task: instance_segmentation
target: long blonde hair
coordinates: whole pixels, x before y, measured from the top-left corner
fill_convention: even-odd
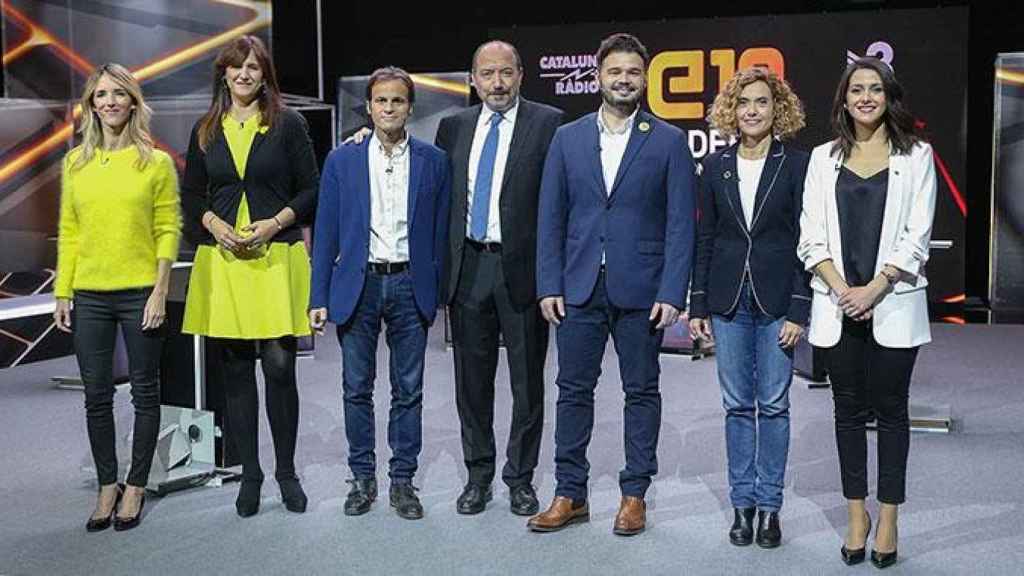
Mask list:
[[[96,69],[87,79],[80,101],[82,113],[78,133],[82,135],[82,143],[73,150],[79,152],[72,166],[74,170],[80,169],[87,164],[104,144],[102,124],[94,108],[93,97],[101,76],[106,75],[131,96],[133,106],[125,129],[129,141],[137,148],[139,155],[136,165],[136,169],[143,170],[153,157],[153,142],[150,132],[151,108],[146,104],[139,84],[130,71],[120,64],[108,63]]]

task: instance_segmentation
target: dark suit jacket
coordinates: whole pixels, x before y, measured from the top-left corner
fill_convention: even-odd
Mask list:
[[[753,222],[748,230],[740,199],[736,156],[738,144],[710,155],[702,163],[700,198],[701,214],[691,292],[690,317],[707,318],[711,313],[728,314],[733,310],[739,297],[745,269],[749,266],[753,290],[757,304],[763,312],[776,318],[782,317],[799,324],[806,324],[811,301],[810,276],[797,256],[796,248],[800,235],[799,224],[808,154],[773,140],[756,191]]]
[[[371,216],[369,157],[370,138],[366,138],[361,144],[340,146],[331,153],[325,163],[314,230],[313,265],[310,309],[327,307],[329,320],[339,326],[347,322],[357,305],[364,286],[369,253]],[[450,183],[448,160],[444,151],[410,136],[409,142],[410,160],[408,206],[410,268],[416,305],[426,322],[432,322],[435,316],[447,245],[446,241]]]
[[[607,293],[612,304],[622,308],[649,308],[658,301],[683,309],[690,274],[695,231],[695,168],[683,131],[641,110],[637,116],[610,195],[606,192],[601,163],[596,113],[591,113],[557,130],[545,164],[541,194],[538,240],[538,297],[563,295],[567,304],[581,306],[591,297],[600,269],[603,251],[606,256]]]
[[[185,219],[183,228],[187,239],[194,245],[215,243],[209,232],[202,226],[201,217],[209,209],[233,227],[243,191],[246,195],[252,221],[271,218],[286,206],[291,207],[299,224],[308,223],[315,209],[318,179],[318,168],[305,119],[295,110],[283,108],[278,115],[275,123],[266,133],[257,132],[249,152],[244,178],[239,178],[229,147],[222,131],[217,132],[204,153],[198,143],[198,123],[193,127],[187,156],[185,173],[181,183],[181,197]],[[303,239],[299,226],[291,226],[274,235],[273,242],[294,243]]]
[[[512,305],[516,309],[523,310],[536,304],[536,232],[538,197],[545,156],[555,131],[561,123],[563,113],[559,109],[520,98],[499,200],[502,244],[502,265]],[[469,159],[476,126],[483,105],[479,104],[441,120],[434,143],[448,152],[452,170],[452,199],[449,226],[448,268],[446,272],[446,302],[451,302],[457,290],[466,235]]]

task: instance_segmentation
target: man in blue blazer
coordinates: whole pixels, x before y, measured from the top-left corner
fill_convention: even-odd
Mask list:
[[[556,495],[548,510],[530,519],[528,526],[539,533],[557,530],[575,522],[588,520],[587,488],[589,465],[585,456],[594,420],[593,397],[608,336],[612,336],[618,354],[624,394],[625,468],[619,475],[622,498],[613,531],[621,535],[637,534],[645,529],[644,496],[657,469],[656,454],[661,415],[659,348],[664,328],[674,323],[684,305],[693,248],[695,221],[694,164],[683,132],[638,108],[646,85],[647,51],[638,39],[628,34],[615,34],[604,40],[596,54],[603,102],[599,110],[558,129],[547,156],[540,195],[537,268],[537,293],[544,317],[557,327],[558,361],[556,427]]]
[[[436,315],[447,244],[450,178],[448,158],[442,150],[408,136],[405,127],[415,96],[413,83],[406,71],[388,66],[372,73],[367,88],[367,108],[375,127],[373,136],[359,145],[339,147],[330,154],[323,169],[314,236],[310,323],[321,334],[327,320],[336,324],[343,364],[343,398],[346,435],[349,443],[348,463],[354,478],[344,508],[346,515],[366,514],[377,495],[373,395],[377,344],[382,320],[390,353],[391,404],[388,437],[392,455],[390,462],[390,503],[402,518],[420,519],[424,512],[412,485],[421,446],[422,386],[427,330]]]

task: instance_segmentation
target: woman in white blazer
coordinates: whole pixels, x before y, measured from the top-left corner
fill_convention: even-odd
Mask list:
[[[908,388],[919,345],[930,342],[925,273],[936,198],[936,181],[931,147],[917,136],[914,119],[902,103],[903,91],[889,66],[876,59],[863,57],[848,66],[840,81],[833,104],[832,125],[837,139],[813,149],[805,182],[798,254],[807,269],[814,272],[809,342],[826,350],[826,364],[833,390],[836,434],[844,496],[848,499],[849,529],[841,552],[845,563],[863,562],[871,521],[864,504],[867,493],[867,447],[865,424],[874,417],[878,423],[878,483],[879,519],[871,561],[881,569],[896,562],[898,505],[905,500],[906,465],[909,443]]]

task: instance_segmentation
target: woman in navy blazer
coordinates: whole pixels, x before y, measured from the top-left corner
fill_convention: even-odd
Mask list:
[[[805,125],[802,105],[786,82],[763,67],[739,71],[716,98],[708,121],[724,134],[738,134],[739,142],[704,159],[702,166],[700,204],[701,210],[690,300],[690,334],[696,339],[714,340],[724,407],[730,491],[735,517],[728,536],[733,544],[743,546],[754,542],[753,515],[758,517],[756,540],[761,547],[772,548],[782,543],[779,520],[789,440],[789,389],[792,377],[793,348],[804,330],[810,304],[809,276],[796,256],[807,153],[783,144],[779,139],[791,136]]]
[[[846,564],[862,563],[871,522],[864,505],[868,490],[865,422],[877,417],[879,520],[871,560],[879,569],[894,564],[897,556],[897,509],[905,499],[906,467],[909,445],[908,388],[919,345],[930,341],[924,266],[927,260],[936,198],[936,181],[931,147],[917,137],[914,118],[902,103],[903,92],[888,64],[868,57],[849,64],[837,88],[831,115],[836,139],[813,149],[805,185],[799,254],[807,270],[814,270],[810,343],[826,349],[826,364],[833,390],[836,435],[844,497],[848,500],[848,532],[841,553]]]

